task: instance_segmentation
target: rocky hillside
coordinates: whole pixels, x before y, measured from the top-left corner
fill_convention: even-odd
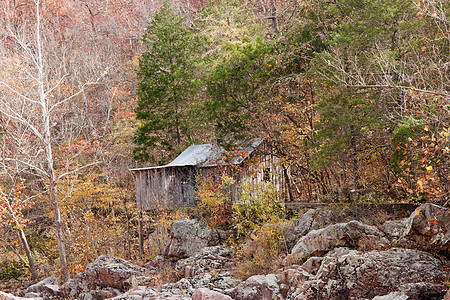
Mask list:
[[[344,223],[331,223],[332,218],[322,218],[328,214],[317,210],[311,210],[284,226],[282,230],[289,254],[285,257],[280,268],[272,273],[255,275],[242,280],[235,273],[238,261],[233,250],[222,243],[227,234],[218,230],[214,230],[197,220],[182,219],[174,222],[170,230],[170,240],[162,254],[143,266],[134,265],[120,258],[101,256],[82,273],[78,274],[63,286],[58,286],[56,277],[51,277],[27,288],[20,297],[0,292],[0,299],[78,299],[82,300],[101,299],[218,299],[245,299],[249,300],[270,299],[394,299],[398,300],[415,299],[450,299],[449,287],[450,283],[449,245],[450,235],[450,214],[448,209],[431,204],[424,204],[415,210],[408,218],[386,222],[378,227],[365,224],[355,220]],[[168,279],[176,279],[172,282],[166,283]]]

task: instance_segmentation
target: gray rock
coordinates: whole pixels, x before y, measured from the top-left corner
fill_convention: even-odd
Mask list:
[[[450,251],[450,213],[449,209],[430,203],[426,203],[418,207],[409,217],[402,220],[388,221],[381,225],[379,229],[394,239],[397,243],[406,247],[419,247],[422,249],[426,249],[436,251]]]
[[[55,285],[59,282],[58,281],[55,275],[53,275],[51,276],[46,278],[28,287],[25,291],[26,293],[37,292],[37,293],[42,292],[46,289],[45,286],[50,285]]]
[[[69,280],[63,287],[63,293],[68,297],[76,297],[79,299],[88,299],[95,298],[97,294],[102,297],[106,296],[111,297],[115,296],[127,290],[131,287],[131,280],[128,280],[133,276],[138,277],[145,276],[146,269],[131,263],[121,258],[101,256],[92,263],[88,265],[85,271],[76,275],[73,279]]]
[[[319,254],[323,254],[337,247],[355,247],[363,250],[378,249],[387,246],[390,242],[384,237],[384,233],[375,227],[363,224],[357,221],[349,221],[351,222],[335,224],[318,230],[313,230],[301,238],[284,261],[285,265],[304,259],[310,255]]]
[[[216,245],[220,242],[221,238],[220,232],[212,229],[203,223],[197,220],[181,219],[173,222],[170,228],[170,240],[164,251],[164,257],[174,261],[198,254],[202,248]]]
[[[404,236],[404,235],[406,228],[406,220],[397,220],[393,221],[386,221],[381,227],[380,225],[380,230],[382,231],[389,236],[397,238]]]
[[[410,216],[409,218],[405,220],[406,226],[403,235],[418,242],[423,242],[425,239],[425,244],[431,244],[433,248],[438,247],[443,250],[449,250],[450,232],[450,211],[446,208],[430,203],[426,203],[417,208]]]
[[[318,209],[310,209],[299,218],[295,219],[290,222],[286,222],[281,225],[283,230],[282,230],[286,243],[288,251],[290,251],[295,245],[298,239],[304,235],[311,230],[311,227],[314,220],[314,217]]]
[[[278,284],[278,278],[273,274],[266,275],[257,275],[249,277],[248,279],[240,284],[236,288],[228,290],[224,292],[233,298],[233,299],[238,300],[270,300],[283,299],[283,297],[280,293],[280,288]]]
[[[212,247],[206,247],[200,250],[200,253],[194,256],[184,259],[179,260],[175,265],[175,269],[181,277],[192,277],[196,275],[220,270],[227,267],[231,257],[230,249],[225,246],[214,246]]]
[[[448,289],[448,288],[442,285],[428,282],[418,282],[416,283],[408,283],[404,284],[399,287],[399,291],[404,294],[407,295],[409,300],[418,300],[423,299],[434,300],[438,300],[443,299]]]
[[[408,300],[409,298],[410,297],[406,295],[401,292],[393,292],[383,296],[377,296],[372,299],[373,300]]]
[[[400,286],[398,291],[389,293],[389,294],[382,296],[377,296],[372,299],[374,300],[418,300],[422,299],[433,300],[439,300],[444,299],[448,289],[442,285],[425,282],[420,282],[418,283],[412,283],[404,284]]]
[[[194,293],[192,296],[192,300],[232,300],[232,298],[224,294],[205,288],[198,288]]]
[[[32,298],[28,298],[18,297],[11,294],[5,293],[0,291],[0,300],[23,300],[27,299],[29,300],[33,299],[38,300],[44,299],[40,297]]]
[[[133,276],[144,276],[146,269],[131,263],[123,259],[115,257],[100,256],[93,263],[89,264],[86,270],[82,273],[82,277],[88,280],[89,286],[110,287],[122,290],[130,288],[130,285],[125,281]]]
[[[158,291],[152,288],[141,286],[140,285],[137,289],[129,291],[113,298],[109,298],[109,300],[161,300],[165,299],[170,300],[190,300],[192,297],[185,295],[176,295],[170,292],[164,291]]]
[[[42,296],[44,295],[40,294],[42,293],[32,292],[27,293],[29,292],[25,293],[24,298],[33,299],[43,299]]]
[[[407,289],[399,290],[403,285],[426,281],[442,281],[449,275],[445,270],[445,266],[438,260],[425,252],[408,249],[393,248],[385,251],[376,250],[368,252],[364,252],[342,248],[337,248],[326,255],[315,275],[305,271],[302,267],[297,268],[297,272],[291,272],[291,276],[281,273],[278,277],[281,283],[288,286],[287,299],[332,299],[336,300],[345,299],[370,299],[376,296],[385,295],[394,290],[407,295]]]

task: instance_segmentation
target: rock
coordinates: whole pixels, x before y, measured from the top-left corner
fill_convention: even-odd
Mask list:
[[[158,269],[163,265],[167,263],[167,261],[163,256],[159,255],[157,255],[150,261],[145,264],[144,265],[143,267],[150,270],[154,269]]]
[[[407,295],[409,300],[419,300],[423,299],[434,300],[438,300],[443,299],[448,289],[445,286],[437,284],[426,282],[420,282],[418,283],[410,283],[404,284],[400,286],[399,291],[404,294]]]
[[[92,263],[88,265],[85,271],[76,275],[73,279],[69,280],[63,287],[63,291],[66,296],[78,297],[78,299],[90,299],[95,294],[103,294],[103,292],[109,297],[113,297],[123,292],[131,287],[131,280],[128,280],[133,276],[137,277],[145,275],[146,269],[131,263],[123,259],[115,257],[107,257],[102,255]]]
[[[408,248],[413,247],[419,247],[422,249],[426,249],[436,251],[450,251],[450,213],[449,209],[430,203],[426,203],[418,207],[409,217],[402,220],[390,221],[386,221],[380,228],[384,233],[393,238],[396,243]]]
[[[409,298],[410,297],[400,292],[393,292],[383,296],[377,296],[372,299],[373,300],[408,300]]]
[[[286,245],[289,252],[295,245],[298,239],[310,231],[317,209],[310,209],[299,218],[295,219],[290,222],[286,222],[282,224],[283,228],[283,234],[285,238]]]
[[[431,283],[419,282],[421,283],[411,283],[400,286],[399,291],[393,292],[383,296],[377,296],[372,299],[374,300],[419,300],[423,299],[432,300],[438,300],[445,299],[444,297],[448,290],[445,286]]]
[[[88,280],[90,286],[110,287],[122,290],[130,288],[130,284],[126,284],[126,280],[133,276],[141,276],[145,274],[145,269],[120,258],[114,257],[108,257],[102,255],[91,264],[88,265],[82,276]]]
[[[36,293],[47,291],[49,285],[51,290],[53,290],[56,285],[57,288],[57,285],[58,281],[55,275],[53,275],[51,276],[46,278],[28,287],[25,291],[27,293],[37,292]]]
[[[344,218],[335,210],[316,209],[314,213],[313,221],[311,225],[311,230],[315,230],[327,227],[327,226],[338,223],[342,223]]]
[[[269,274],[267,275],[255,275],[250,277],[245,281],[240,284],[235,288],[224,292],[229,295],[234,299],[237,300],[255,300],[284,299],[280,293],[278,282],[278,278],[273,274]]]
[[[221,239],[220,231],[212,229],[203,223],[197,220],[181,219],[173,222],[170,228],[170,240],[164,251],[164,257],[168,258],[173,261],[175,261],[198,254],[202,248],[217,245]]]
[[[288,276],[282,273],[278,276],[280,283],[288,286],[286,294],[288,299],[371,299],[376,296],[386,295],[393,290],[401,292],[390,296],[399,298],[403,294],[407,295],[415,286],[416,289],[421,285],[410,285],[414,283],[427,281],[436,282],[444,280],[448,274],[445,270],[445,266],[438,260],[425,252],[408,249],[394,248],[383,251],[376,250],[368,252],[364,252],[342,248],[337,248],[323,257],[321,264],[315,275],[305,271],[305,268],[300,267]],[[431,285],[427,289],[431,291]],[[404,289],[399,291],[400,287]]]
[[[232,300],[232,298],[224,294],[205,288],[200,288],[196,290],[192,296],[192,300]]]
[[[382,231],[389,236],[397,238],[404,236],[404,233],[406,229],[406,220],[397,220],[393,221],[387,221],[382,225],[380,226],[380,230]]]
[[[192,257],[180,260],[176,263],[175,268],[178,274],[182,277],[191,277],[208,272],[217,271],[226,267],[231,257],[230,249],[225,246],[214,246],[212,247],[206,247],[200,250],[200,253]]]
[[[319,254],[323,254],[338,246],[343,247],[354,247],[364,250],[375,249],[379,249],[388,245],[389,241],[384,237],[384,233],[375,227],[363,224],[357,221],[349,221],[351,222],[332,225],[325,228],[311,231],[300,239],[284,261],[285,266],[286,265],[305,258],[310,255]]]
[[[190,300],[192,297],[185,295],[176,295],[166,291],[158,291],[154,289],[142,286],[139,286],[137,289],[129,291],[121,295],[117,296],[113,298],[107,298],[110,300],[161,300],[165,299],[170,300]]]
[[[40,297],[34,298],[29,298],[17,297],[11,294],[5,293],[0,291],[0,300],[26,300],[24,299],[30,300],[34,299],[35,300],[41,300],[44,299]]]
[[[25,293],[24,296],[25,299],[43,299],[42,296],[44,296],[40,293],[35,292],[31,292],[29,293]]]
[[[425,239],[425,244],[431,244],[434,248],[438,247],[443,250],[449,250],[450,232],[450,211],[447,209],[431,203],[426,203],[417,208],[410,216],[409,218],[405,220],[406,226],[403,235],[418,242],[423,242]]]

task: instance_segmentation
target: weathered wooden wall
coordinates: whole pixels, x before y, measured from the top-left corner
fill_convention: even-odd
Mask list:
[[[194,196],[195,192],[195,176],[196,172],[193,167],[163,167],[137,171],[135,172],[136,182],[136,196],[138,208],[144,210],[168,209],[173,208],[173,205],[190,206],[195,206]]]
[[[286,200],[288,195],[286,175],[289,170],[282,166],[275,157],[268,155],[264,155],[255,160],[250,160],[238,165],[213,166],[207,167],[185,166],[176,166],[152,168],[135,171],[136,183],[136,195],[138,208],[144,210],[170,209],[176,206],[193,207],[196,205],[195,192],[197,188],[197,176],[201,176],[206,179],[211,179],[217,182],[224,173],[237,181],[225,191],[230,197],[233,203],[240,198],[240,191],[242,183],[250,181],[250,184],[256,187],[260,182],[269,180],[273,182],[278,192],[279,200]]]

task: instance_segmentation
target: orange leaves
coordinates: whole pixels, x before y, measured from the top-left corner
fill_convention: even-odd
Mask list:
[[[20,229],[31,222],[23,215],[23,211],[32,207],[34,203],[28,200],[26,196],[27,192],[24,185],[23,181],[18,184],[9,190],[8,195],[4,192],[4,188],[0,186],[0,223],[8,224],[12,226],[16,229]]]

